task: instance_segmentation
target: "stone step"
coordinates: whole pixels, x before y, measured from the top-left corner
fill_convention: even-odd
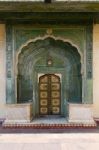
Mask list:
[[[48,116],[46,117],[40,117],[32,119],[32,121],[20,120],[5,120],[2,125],[5,128],[27,128],[42,129],[53,129],[57,128],[56,129],[60,128],[60,129],[64,128],[62,129],[67,128],[96,128],[97,126],[96,122],[95,121],[91,119],[87,120],[73,120],[73,119],[71,120],[68,118],[57,116]]]

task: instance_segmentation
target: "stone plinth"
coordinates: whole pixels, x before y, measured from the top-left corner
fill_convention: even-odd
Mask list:
[[[27,103],[25,104],[7,104],[6,107],[6,121],[5,119],[4,124],[7,123],[20,123],[18,122],[22,123],[26,123],[30,122],[33,116],[32,111],[33,110],[32,107],[32,103]]]
[[[68,119],[69,123],[78,123],[94,125],[96,124],[93,118],[93,114],[92,111],[93,113],[92,109],[93,105],[85,104],[69,104],[69,121]]]

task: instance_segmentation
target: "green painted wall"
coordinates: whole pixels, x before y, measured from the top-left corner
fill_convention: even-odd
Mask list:
[[[62,79],[60,79],[64,81],[61,82],[62,86],[62,92],[61,96],[62,106],[63,106],[61,110],[62,110],[64,114],[64,104],[66,100],[66,102],[81,103],[82,101],[82,93],[81,89],[82,85],[81,76],[81,71],[80,56],[76,48],[72,46],[72,45],[68,43],[64,43],[63,41],[59,40],[55,40],[51,38],[47,38],[44,40],[40,40],[33,43],[28,44],[28,46],[24,47],[19,55],[18,60],[18,77],[19,75],[18,84],[18,101],[19,103],[31,101],[35,101],[36,105],[36,109],[38,106],[38,100],[39,102],[38,94],[39,96],[38,89],[38,80],[37,78],[38,74],[43,73],[43,74],[50,73],[58,73],[62,75]],[[48,58],[49,60],[49,55],[51,58],[53,63],[52,66],[48,66],[47,63]]]
[[[7,25],[7,74],[7,103],[15,103],[15,101],[22,102],[28,102],[33,99],[34,106],[38,107],[38,92],[37,73],[62,73],[62,101],[63,99],[62,105],[64,106],[62,112],[64,115],[66,106],[63,105],[68,102],[78,103],[82,102],[83,103],[92,103],[92,28],[89,26],[81,26],[77,25],[73,26],[72,25],[68,26],[48,25],[44,26],[36,25],[38,26],[26,25],[16,25],[10,26],[9,24],[9,29]],[[48,67],[46,62],[49,54],[52,58],[53,62],[53,66]],[[18,64],[16,67],[16,60],[17,62],[16,55],[21,51],[18,58]],[[42,39],[37,41],[33,42],[33,40],[37,38]],[[38,114],[38,108],[33,111]],[[16,100],[16,92],[17,91],[18,97]],[[26,44],[30,39],[32,42]],[[50,37],[43,40],[44,37]],[[17,76],[18,78],[17,82],[15,82]],[[11,50],[9,52],[9,46]],[[16,72],[18,69],[18,75]],[[12,91],[14,91],[12,97]],[[10,77],[9,74],[9,69],[10,71]],[[12,87],[10,88],[8,84]],[[18,85],[16,89],[16,84]],[[57,39],[59,38],[59,40],[54,40]],[[10,60],[9,58],[10,55]]]

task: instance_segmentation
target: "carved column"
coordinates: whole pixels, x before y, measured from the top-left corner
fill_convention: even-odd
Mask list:
[[[13,61],[13,37],[12,37],[13,35],[12,26],[8,25],[6,25],[6,103],[11,104],[11,103],[15,103],[15,95],[14,88],[15,90],[14,85],[14,76]]]
[[[93,27],[91,26],[87,26],[86,29],[86,72],[85,87],[85,103],[90,104],[94,103],[93,102],[93,80],[92,76],[93,72],[92,59],[93,53],[92,55],[93,51],[92,52],[93,44],[93,38],[92,40],[93,34]]]
[[[93,43],[92,36],[93,35],[92,30],[93,30],[92,27],[87,27],[86,41],[86,71],[87,79],[92,79],[92,47]]]

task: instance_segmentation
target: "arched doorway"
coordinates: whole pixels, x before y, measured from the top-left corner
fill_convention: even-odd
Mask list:
[[[42,76],[39,79],[39,114],[42,115],[60,115],[61,103],[61,88],[60,77],[54,74],[46,74]]]
[[[56,40],[50,37],[43,40],[38,40],[34,42],[29,43],[26,47],[23,48],[21,52],[18,56],[18,62],[17,69],[18,67],[17,84],[17,100],[19,103],[30,102],[30,100],[33,104],[33,114],[34,116],[38,116],[39,114],[44,114],[44,110],[45,106],[43,109],[43,113],[41,113],[40,109],[38,109],[42,106],[39,104],[38,77],[39,74],[48,75],[52,75],[61,74],[61,90],[60,94],[61,94],[59,102],[61,106],[59,110],[59,106],[56,111],[59,112],[55,114],[60,114],[65,116],[68,114],[67,109],[67,104],[68,102],[77,103],[82,103],[82,85],[81,64],[81,57],[79,53],[78,52],[77,48],[73,47],[70,43],[66,42],[64,42],[61,40]],[[51,109],[48,106],[45,110],[45,114],[53,114],[56,112],[51,110],[54,109],[54,105]],[[40,83],[41,81],[40,79],[45,76],[42,76],[39,80]]]

